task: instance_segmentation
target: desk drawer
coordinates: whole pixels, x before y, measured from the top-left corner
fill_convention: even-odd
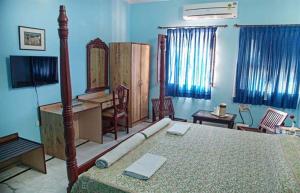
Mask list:
[[[106,109],[112,107],[113,105],[113,101],[110,101],[102,103],[101,107],[103,108],[101,109]]]

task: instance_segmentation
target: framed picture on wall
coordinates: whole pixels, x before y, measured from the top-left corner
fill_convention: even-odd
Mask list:
[[[44,51],[46,50],[45,39],[45,30],[43,29],[33,28],[29,27],[19,26],[19,44],[20,50],[31,50]]]

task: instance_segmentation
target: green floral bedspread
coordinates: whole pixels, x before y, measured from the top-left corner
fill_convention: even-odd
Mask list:
[[[110,167],[106,169],[101,169],[93,167],[88,171],[82,174],[72,189],[72,193],[122,193],[126,192],[143,193],[230,193],[238,192],[247,193],[269,193],[300,192],[300,137],[261,134],[252,132],[246,132],[222,128],[193,124],[192,128],[183,136],[174,136],[166,133],[167,127],[150,138],[133,151],[129,153]],[[121,174],[128,166],[147,152],[163,156],[167,158],[167,162],[147,181],[138,180]]]

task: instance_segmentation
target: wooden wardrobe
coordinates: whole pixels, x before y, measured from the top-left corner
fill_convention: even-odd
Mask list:
[[[117,85],[122,84],[126,86],[130,89],[129,104],[129,124],[131,128],[132,124],[144,118],[148,117],[148,104],[149,92],[150,60],[150,45],[145,44],[133,43],[111,43],[109,47],[110,55],[110,86],[112,91]]]

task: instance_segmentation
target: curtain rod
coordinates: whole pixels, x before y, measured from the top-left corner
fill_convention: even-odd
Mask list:
[[[185,28],[201,28],[216,27],[228,27],[228,25],[211,25],[209,26],[158,26],[158,29],[170,29]]]
[[[234,24],[234,27],[273,27],[288,26],[300,26],[300,24],[268,24],[262,25],[264,24],[260,25],[246,25]]]

